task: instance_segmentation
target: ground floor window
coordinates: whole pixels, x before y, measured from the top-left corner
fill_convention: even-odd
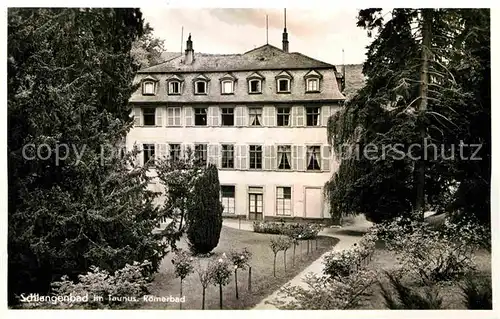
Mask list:
[[[292,211],[291,208],[291,187],[277,187],[276,200],[276,215],[281,215],[290,216]]]
[[[225,185],[221,185],[221,199],[224,210],[223,211],[224,214],[235,214],[235,186]]]

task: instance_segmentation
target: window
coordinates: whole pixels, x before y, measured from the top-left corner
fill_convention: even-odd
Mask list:
[[[261,80],[255,79],[253,80],[249,80],[249,93],[261,93]]]
[[[279,145],[277,151],[277,163],[278,169],[283,169],[287,170],[291,169],[291,164],[290,166],[291,160],[291,146],[289,145]]]
[[[143,144],[143,156],[144,164],[148,163],[149,161],[153,166],[155,163],[155,145],[153,144]]]
[[[179,161],[180,159],[181,152],[181,148],[180,144],[169,144],[169,150],[170,148],[169,154],[170,160],[174,162]]]
[[[205,144],[195,144],[195,160],[199,163],[203,165],[206,165],[207,161],[207,145]]]
[[[195,94],[207,94],[207,82],[203,81],[196,81],[195,84]]]
[[[206,126],[207,124],[207,108],[195,108],[195,125],[198,126]]]
[[[289,92],[290,90],[290,80],[288,79],[279,79],[278,82],[278,92]]]
[[[167,126],[180,126],[181,124],[181,108],[179,107],[167,107]]]
[[[320,170],[320,146],[308,146],[307,149],[307,170]]]
[[[277,187],[276,206],[276,214],[279,215],[283,215],[290,216],[292,211],[291,208],[291,187]]]
[[[221,117],[222,115],[222,125],[225,126],[233,126],[234,124],[234,108],[222,108]]]
[[[306,90],[309,92],[318,92],[319,90],[319,79],[316,78],[306,79],[307,85],[307,86]]]
[[[280,126],[289,126],[290,108],[278,108],[277,111],[277,125]]]
[[[170,81],[169,84],[169,89],[168,94],[173,95],[180,94],[180,90],[181,84],[179,81]]]
[[[261,126],[262,120],[262,108],[250,108],[249,111],[250,126]]]
[[[234,168],[234,149],[233,145],[222,145],[222,168]]]
[[[233,83],[235,83],[231,80],[225,80],[221,82],[222,95],[223,94],[230,94],[234,93]]]
[[[258,145],[250,145],[249,149],[250,151],[250,169],[262,169],[262,146]]]
[[[146,81],[144,82],[143,83],[143,95],[154,95],[155,91],[155,83],[152,81]]]
[[[228,214],[235,214],[235,186],[231,186],[221,185],[221,199],[223,207],[223,213]]]
[[[143,122],[145,126],[154,126],[155,124],[155,108],[144,108],[143,111]]]
[[[309,126],[315,126],[319,125],[319,119],[320,111],[320,107],[307,107],[306,110],[306,125]]]

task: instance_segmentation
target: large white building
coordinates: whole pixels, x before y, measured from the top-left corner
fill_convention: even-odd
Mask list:
[[[340,108],[345,98],[341,92],[341,77],[333,65],[316,60],[296,52],[288,52],[288,41],[285,27],[282,49],[267,44],[242,54],[216,55],[195,53],[190,35],[184,54],[157,65],[139,71],[136,80],[140,87],[129,100],[134,106],[135,125],[127,137],[127,147],[132,148],[135,143],[144,149],[139,160],[144,161],[152,157],[178,157],[189,147],[195,150],[196,156],[218,166],[224,216],[241,216],[252,220],[297,218],[306,219],[318,219],[329,218],[328,207],[324,199],[323,190],[324,186],[338,166],[332,157],[327,139],[327,122],[329,117]]]

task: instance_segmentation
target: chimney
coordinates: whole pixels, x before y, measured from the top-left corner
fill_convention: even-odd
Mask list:
[[[286,25],[286,9],[284,9],[284,29],[282,41],[282,45],[283,51],[288,52],[289,52],[289,48],[288,35]]]
[[[184,63],[187,64],[192,64],[194,60],[194,53],[193,46],[191,38],[191,34],[189,34],[188,38],[185,52],[185,56]]]

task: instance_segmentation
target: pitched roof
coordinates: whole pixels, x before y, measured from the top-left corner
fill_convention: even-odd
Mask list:
[[[262,46],[241,54],[213,54],[195,53],[193,64],[183,64],[184,56],[178,56],[162,63],[139,71],[138,73],[164,73],[187,72],[208,72],[241,71],[259,70],[292,69],[329,68],[336,69],[335,66],[309,57],[297,52],[293,52],[289,53],[271,45],[267,44]]]

